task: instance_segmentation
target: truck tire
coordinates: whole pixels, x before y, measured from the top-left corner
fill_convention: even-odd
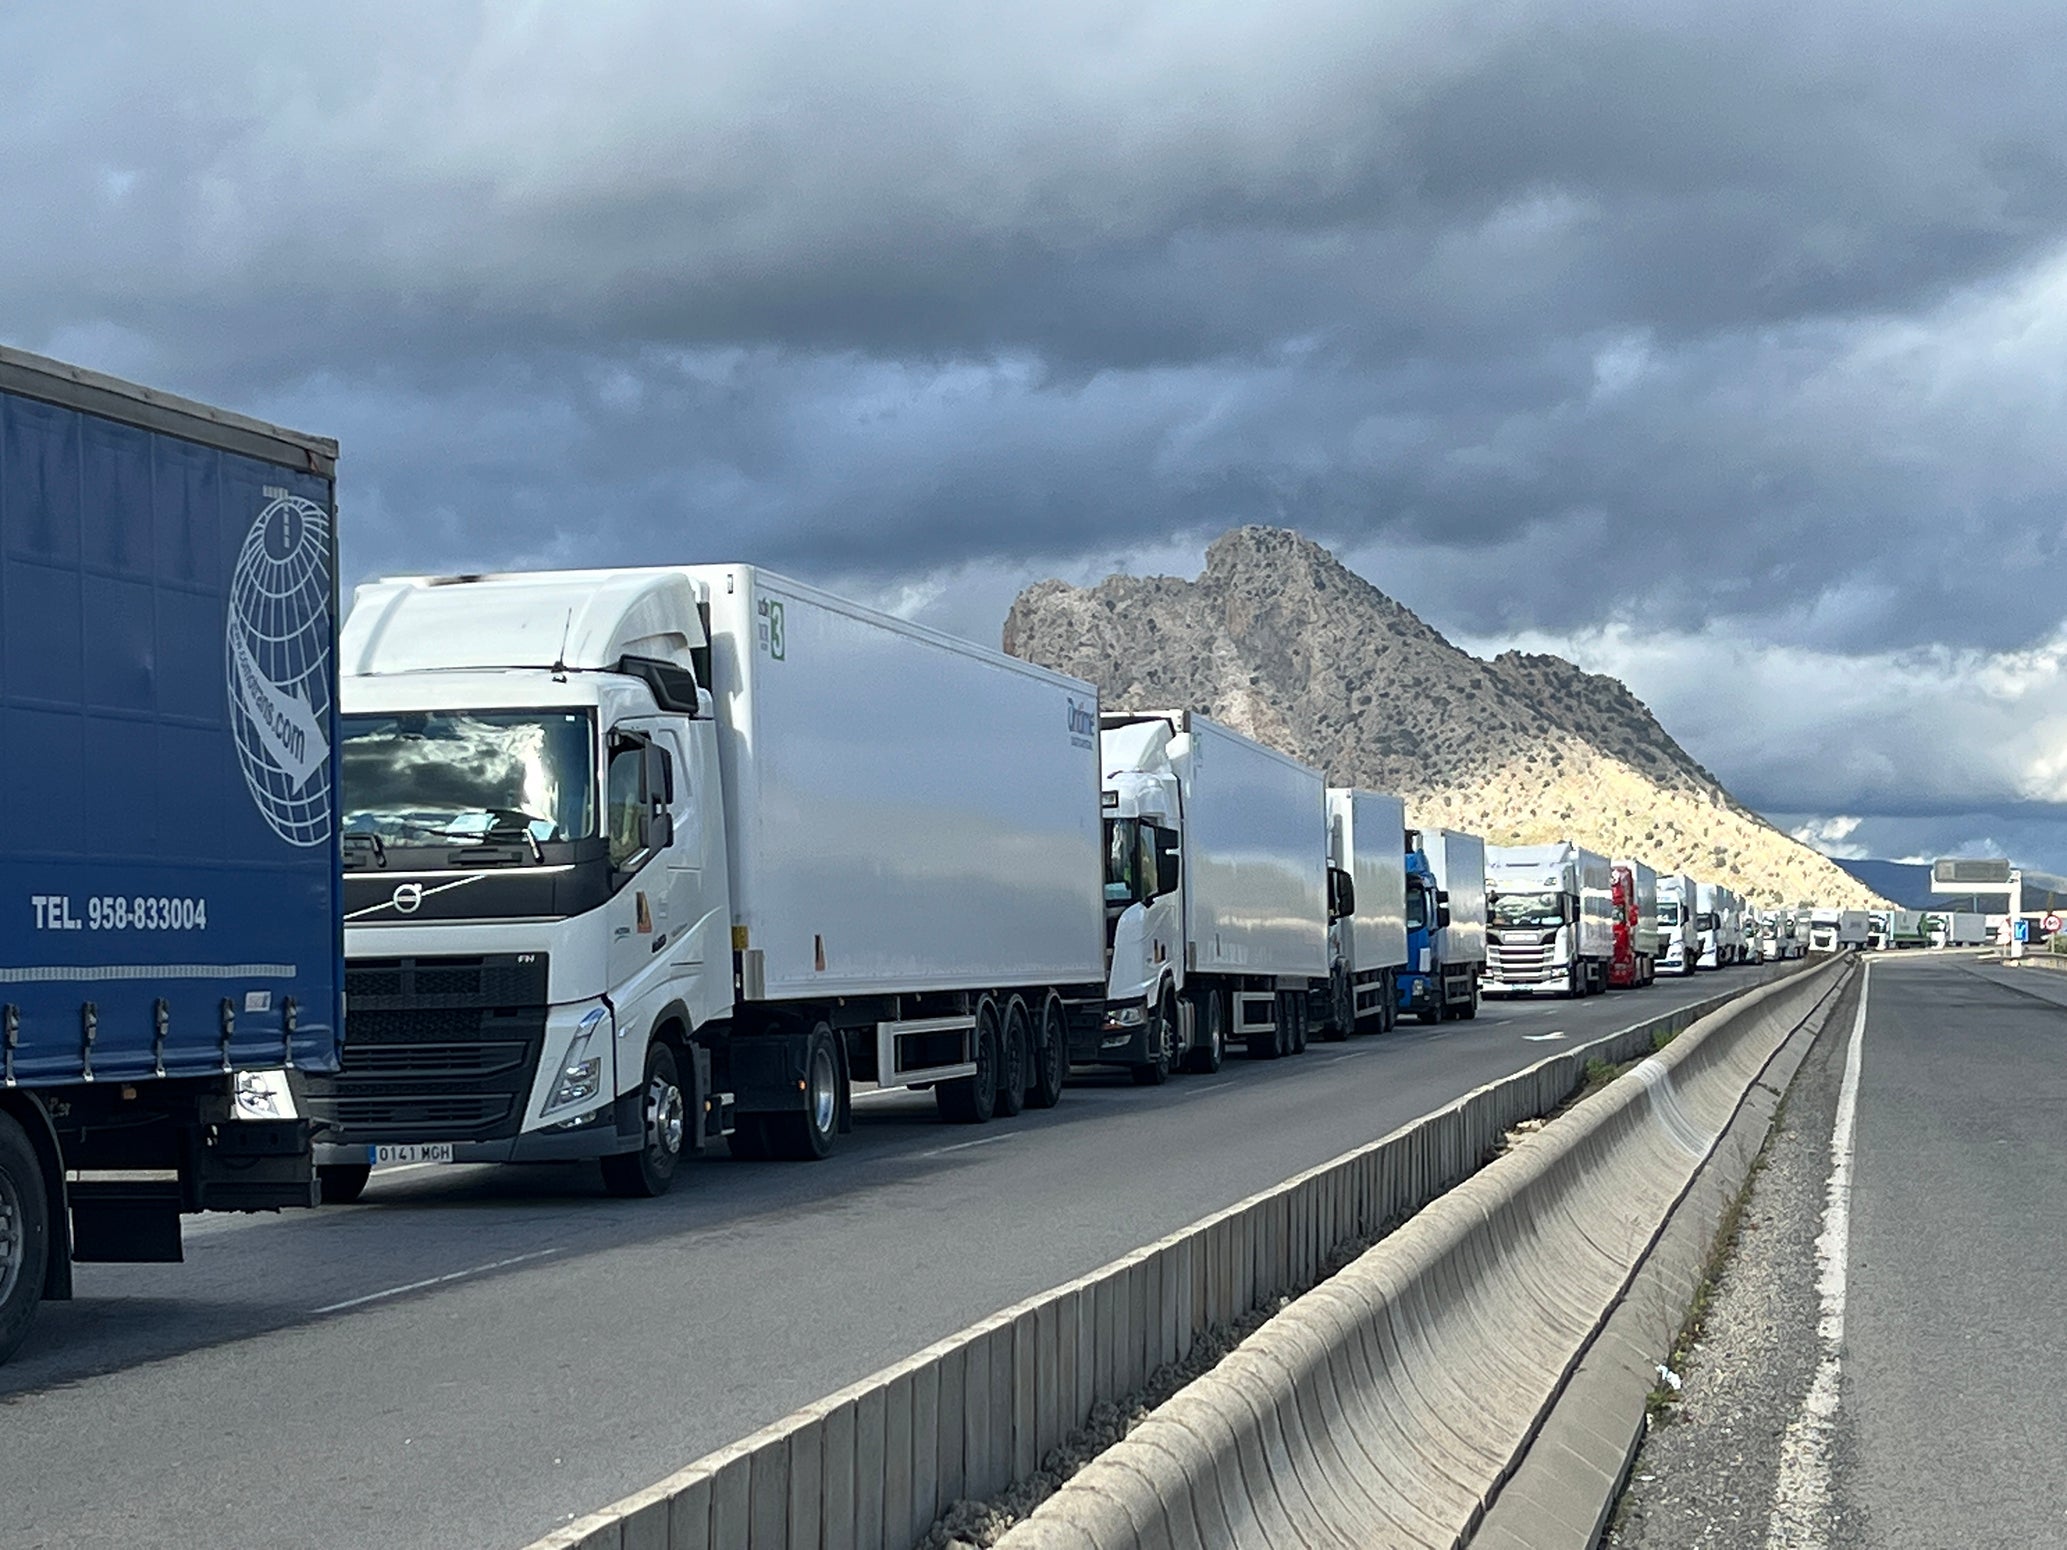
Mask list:
[[[986,998],[979,1008],[976,1023],[975,1057],[976,1071],[974,1075],[938,1084],[935,1088],[936,1105],[942,1117],[954,1123],[977,1124],[988,1122],[995,1113],[1000,1055],[998,1023],[994,1004]]]
[[[1469,983],[1466,999],[1459,1003],[1454,1015],[1460,1020],[1475,1020],[1479,1010],[1480,998],[1477,984],[1475,980]]]
[[[1565,998],[1574,1000],[1581,999],[1586,993],[1586,982],[1582,964],[1575,961],[1568,970],[1567,985],[1564,994]]]
[[[324,1204],[350,1204],[359,1201],[370,1178],[371,1168],[368,1164],[320,1165],[317,1170],[321,1199]]]
[[[27,1133],[12,1116],[0,1112],[0,1363],[4,1363],[20,1345],[41,1299],[51,1246],[48,1203],[42,1169]]]
[[[1159,1000],[1155,1023],[1154,1057],[1149,1063],[1129,1068],[1135,1086],[1160,1086],[1168,1081],[1176,1054],[1176,1040],[1177,1014],[1174,996],[1166,984]]]
[[[599,1159],[605,1191],[618,1198],[654,1198],[669,1192],[685,1142],[687,1121],[674,1050],[657,1039],[648,1045],[640,1094],[642,1133],[638,1150]]]
[[[1008,1004],[1003,1021],[1000,1075],[996,1112],[1001,1117],[1016,1117],[1024,1109],[1029,1085],[1034,1043],[1032,1022],[1023,1000],[1015,995]]]
[[[1035,1033],[1025,1102],[1027,1108],[1041,1110],[1053,1108],[1059,1102],[1068,1071],[1068,1035],[1065,1015],[1059,999],[1051,994],[1043,1005],[1039,1018],[1033,1024]]]
[[[1355,994],[1346,974],[1338,969],[1330,976],[1330,1017],[1328,1026],[1321,1030],[1322,1039],[1331,1042],[1345,1041],[1356,1027]]]
[[[1391,1032],[1396,1028],[1399,1016],[1398,997],[1398,983],[1394,972],[1389,969],[1383,972],[1382,985],[1383,993],[1376,1031],[1382,1034]]]
[[[835,1032],[822,1020],[814,1026],[806,1044],[803,1110],[763,1115],[762,1120],[771,1154],[786,1161],[815,1161],[825,1159],[833,1149],[844,1102],[843,1086]]]
[[[1290,1052],[1295,1055],[1305,1052],[1308,1044],[1309,1000],[1307,994],[1295,993],[1288,997],[1291,1023],[1291,1043]]]
[[[1226,1053],[1227,1029],[1227,1000],[1219,991],[1208,990],[1195,1001],[1200,1032],[1199,1044],[1187,1057],[1186,1069],[1195,1074],[1213,1074],[1221,1069]]]

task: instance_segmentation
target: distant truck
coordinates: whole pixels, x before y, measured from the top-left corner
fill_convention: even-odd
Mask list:
[[[1817,953],[1847,950],[1864,950],[1868,944],[1870,928],[1869,912],[1857,910],[1819,909],[1811,911],[1809,948]]]
[[[1533,846],[1487,847],[1488,965],[1484,986],[1488,994],[1548,992],[1576,997],[1605,991],[1613,947],[1613,910],[1609,859],[1567,841]]]
[[[1699,931],[1697,925],[1697,887],[1693,879],[1683,874],[1662,874],[1657,881],[1659,932],[1657,971],[1686,977],[1695,971],[1700,955]]]
[[[1928,917],[1927,932],[1931,946],[1936,949],[1982,946],[1990,944],[1991,936],[1985,914],[1967,912],[1939,912]]]
[[[1726,968],[1738,962],[1742,955],[1742,901],[1734,891],[1718,884],[1697,881],[1697,925],[1700,935],[1700,955],[1697,966],[1704,969]]]
[[[1742,907],[1739,915],[1741,938],[1739,962],[1754,965],[1766,962],[1765,935],[1766,917],[1754,906],[1747,904]]]
[[[1407,832],[1405,857],[1407,886],[1408,966],[1399,979],[1399,1006],[1430,1025],[1451,1018],[1468,1020],[1476,1017],[1487,959],[1486,848],[1477,836],[1441,828]]]
[[[1188,710],[1105,712],[1100,737],[1108,863],[1106,886],[1111,962],[1104,1027],[1071,1045],[1077,1064],[1125,1065],[1142,1084],[1160,1083],[1175,1064],[1196,1071],[1216,1070],[1230,1042],[1241,1042],[1250,1057],[1275,1058],[1305,1049],[1316,992],[1325,1006],[1330,976],[1326,785],[1322,773]],[[1117,864],[1130,854],[1141,858],[1138,873]]]
[[[849,1126],[852,1084],[931,1089],[944,1118],[973,1123],[1058,1101],[1074,1031],[1099,1029],[1106,1012],[1097,700],[1088,684],[866,609],[749,564],[382,580],[359,587],[343,636],[344,877],[350,1041],[338,1076],[308,1083],[328,1198],[353,1199],[374,1162],[596,1160],[612,1194],[654,1197],[670,1188],[682,1156],[727,1138],[735,1156],[821,1159]],[[1143,880],[1132,852],[1114,875],[1129,893]]]
[[[1405,807],[1402,798],[1353,788],[1327,788],[1330,977],[1325,1005],[1314,1010],[1312,1021],[1333,1039],[1346,1038],[1351,1032],[1383,1032],[1395,1026],[1399,976],[1408,966],[1407,884],[1404,849]]]
[[[1868,948],[1877,951],[1902,950],[1927,947],[1929,939],[1923,912],[1911,910],[1871,911],[1869,917]]]
[[[1633,858],[1613,861],[1611,870],[1614,917],[1614,942],[1608,982],[1613,988],[1632,988],[1650,985],[1654,979],[1659,937],[1658,898],[1658,874],[1646,864]]]
[[[0,743],[11,752],[0,775],[0,1206],[0,1361],[20,1346],[39,1301],[71,1297],[73,1263],[180,1261],[183,1213],[312,1207],[317,1201],[309,1132],[277,1070],[334,1070],[340,1034],[336,784],[335,445],[0,347]]]

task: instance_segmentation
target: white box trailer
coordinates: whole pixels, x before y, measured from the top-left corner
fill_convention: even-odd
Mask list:
[[[1331,970],[1324,1024],[1331,1037],[1342,1038],[1354,1031],[1384,1031],[1395,1023],[1398,995],[1397,978],[1408,962],[1406,907],[1405,804],[1400,797],[1354,788],[1331,787],[1327,789],[1328,853],[1331,872],[1329,938]],[[1347,900],[1340,878],[1348,879]]]
[[[1567,841],[1531,846],[1493,846],[1487,848],[1488,936],[1489,958],[1485,989],[1497,993],[1546,992],[1578,996],[1605,990],[1613,951],[1613,914],[1611,868],[1608,858]]]
[[[1215,1070],[1229,1039],[1245,1040],[1249,1053],[1276,1057],[1305,1047],[1312,994],[1325,991],[1329,977],[1326,784],[1321,772],[1189,711],[1105,712],[1101,731],[1107,847],[1106,904],[1111,945],[1107,1024],[1095,1043],[1081,1038],[1071,1049],[1077,1060],[1128,1066],[1143,1083],[1159,1082],[1176,1062],[1197,1070]]]
[[[1938,912],[1932,916],[1931,945],[1940,948],[1952,948],[1982,946],[1988,945],[1992,939],[1985,914],[1969,912]]]
[[[945,1115],[973,1122],[1059,1098],[1072,1017],[1096,1024],[1103,1011],[1104,965],[1095,691],[1090,686],[743,564],[392,580],[361,586],[343,636],[342,731],[348,1029],[341,1074],[312,1084],[311,1109],[329,1126],[317,1155],[337,1196],[353,1193],[376,1146],[435,1162],[599,1158],[613,1192],[652,1195],[666,1188],[680,1154],[727,1134],[742,1156],[823,1157],[849,1121],[852,1082],[932,1087]]]
[[[690,568],[710,597],[711,666],[732,884],[732,923],[746,1000],[768,1003],[977,990],[1008,984],[1095,983],[1104,979],[1095,688],[1011,657],[866,610],[768,572],[744,566]]]

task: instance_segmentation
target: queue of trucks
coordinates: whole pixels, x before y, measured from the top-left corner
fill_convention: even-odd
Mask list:
[[[1569,843],[1505,848],[1450,829],[1410,829],[1400,797],[1353,788],[1191,710],[1102,706],[1096,687],[741,563],[378,579],[337,608],[335,445],[0,349],[0,732],[15,749],[0,797],[0,1165],[0,1361],[43,1298],[69,1296],[74,1262],[179,1259],[182,1215],[353,1201],[377,1164],[591,1160],[614,1195],[658,1196],[692,1153],[817,1160],[851,1127],[856,1088],[928,1091],[943,1119],[972,1124],[1057,1104],[1071,1070],[1120,1068],[1143,1086],[1394,1026],[1474,1019],[1486,993],[1589,994],[1745,960],[1750,942],[1793,943],[1793,916],[1769,938],[1734,893]]]

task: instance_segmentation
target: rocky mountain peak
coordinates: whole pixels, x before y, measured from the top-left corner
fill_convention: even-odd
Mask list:
[[[1332,781],[1400,793],[1417,823],[1470,829],[1499,844],[1565,838],[1729,883],[1766,902],[1816,901],[1860,907],[1873,897],[1847,874],[1739,805],[1620,681],[1553,656],[1505,652],[1488,662],[1467,654],[1303,534],[1265,526],[1245,526],[1214,540],[1198,579],[1114,576],[1089,589],[1043,580],[1020,593],[1004,622],[1004,650],[1096,683],[1108,707],[1190,707],[1327,770]]]

